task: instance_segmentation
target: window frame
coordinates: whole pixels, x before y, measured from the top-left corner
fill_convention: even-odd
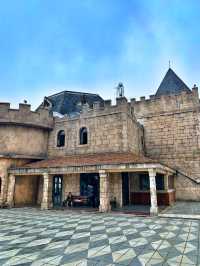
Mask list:
[[[79,145],[82,145],[80,146],[84,145],[88,145],[88,131],[87,127],[81,127],[79,130]],[[84,134],[87,136],[82,135]],[[87,141],[84,141],[85,140]]]
[[[66,137],[65,132],[62,128],[62,130],[59,130],[57,133],[56,143],[56,147],[60,148],[65,147],[65,135]],[[62,136],[63,139],[61,139]]]

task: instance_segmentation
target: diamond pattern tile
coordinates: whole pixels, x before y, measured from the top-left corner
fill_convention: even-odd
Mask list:
[[[196,220],[187,220],[153,217],[137,217],[129,215],[83,213],[64,211],[42,211],[32,208],[24,208],[20,209],[0,209],[0,265],[5,266],[19,265],[24,266],[56,265],[77,266],[131,265],[135,266],[146,265],[182,265],[188,266],[199,265],[200,261],[199,256],[200,239],[199,236],[200,222]]]

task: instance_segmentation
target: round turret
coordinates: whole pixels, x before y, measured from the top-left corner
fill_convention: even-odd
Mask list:
[[[30,109],[30,105],[26,104],[19,104],[19,109],[10,109],[10,103],[0,103],[0,157],[13,158],[27,158],[33,159],[46,157],[48,136],[48,131],[52,129],[53,124],[53,118],[49,114],[48,109],[40,109],[36,112],[32,112]]]

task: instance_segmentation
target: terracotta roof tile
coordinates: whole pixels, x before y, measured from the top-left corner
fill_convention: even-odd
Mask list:
[[[131,153],[104,153],[100,154],[94,154],[84,155],[86,154],[78,155],[68,155],[70,156],[52,158],[40,161],[33,163],[27,164],[23,167],[30,168],[40,168],[59,167],[73,166],[94,165],[112,164],[129,163],[133,163],[137,164],[142,163],[156,163],[156,162],[149,158],[143,156],[139,156]]]

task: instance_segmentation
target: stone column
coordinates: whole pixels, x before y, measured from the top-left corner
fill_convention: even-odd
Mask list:
[[[14,197],[15,185],[15,181],[16,177],[14,175],[10,174],[8,179],[9,179],[8,187],[7,198],[7,204],[9,207],[13,207],[14,205]]]
[[[3,176],[1,176],[1,186],[0,201],[0,206],[4,206],[4,205],[7,200],[7,175]]]
[[[151,205],[150,210],[150,214],[153,215],[157,215],[158,213],[157,199],[156,186],[156,181],[155,176],[156,178],[156,173],[154,169],[149,169],[148,172],[149,172],[150,188]]]
[[[169,175],[167,172],[164,176],[164,189],[167,190],[169,189]]]
[[[41,209],[45,210],[46,208],[46,210],[52,208],[52,178],[48,173],[44,173],[43,176],[43,191],[42,196]]]
[[[99,211],[102,212],[109,212],[111,210],[110,201],[110,185],[109,174],[102,170],[103,171],[99,171],[100,183],[100,202]]]

